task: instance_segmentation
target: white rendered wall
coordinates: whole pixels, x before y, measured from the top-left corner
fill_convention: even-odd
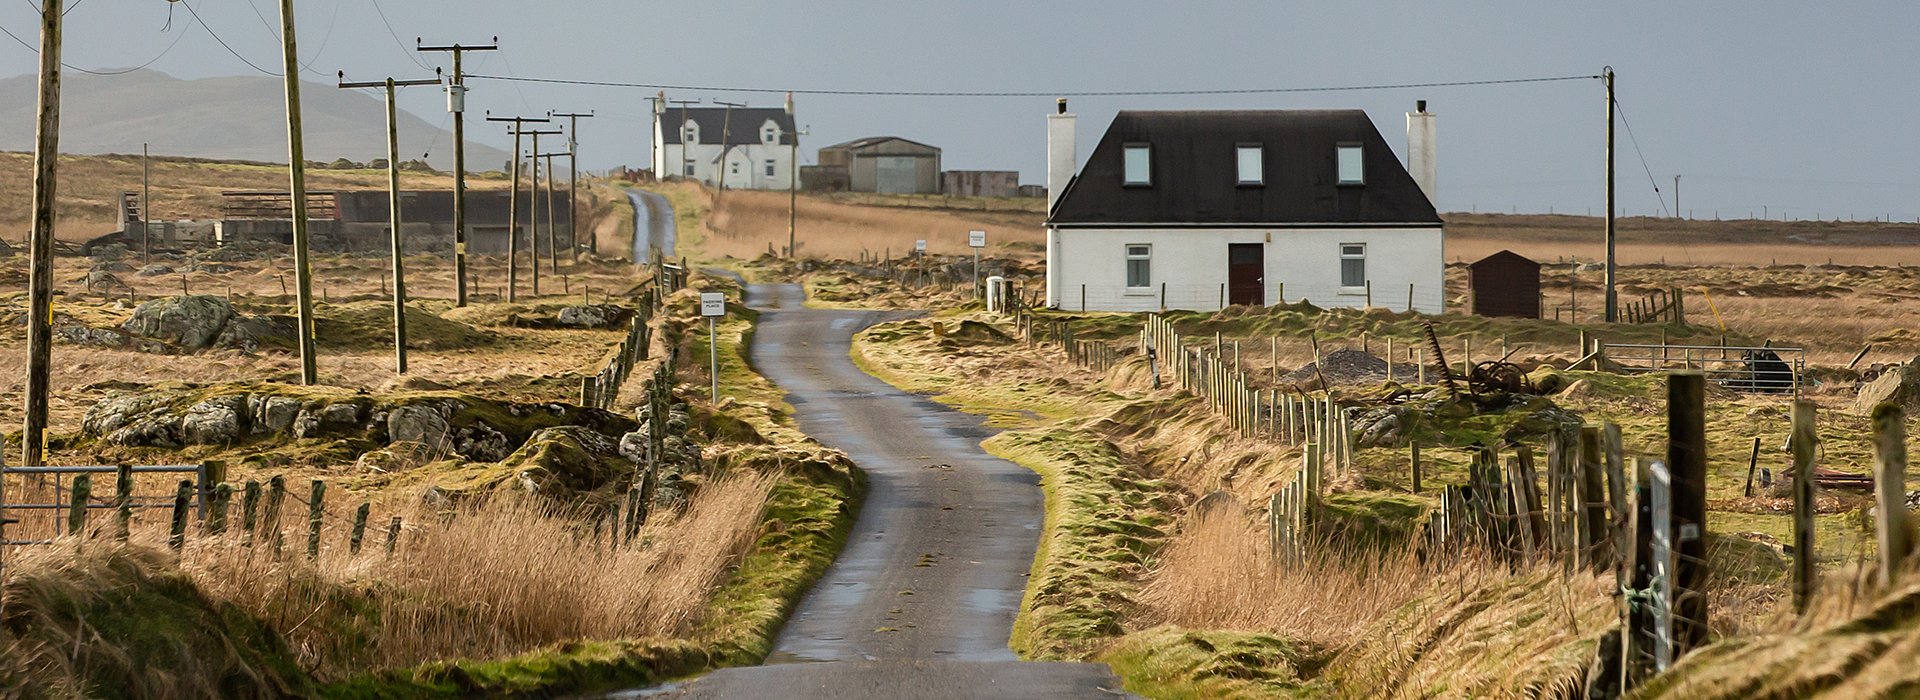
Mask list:
[[[1416,312],[1435,314],[1444,312],[1444,235],[1440,226],[1385,229],[1050,229],[1047,274],[1050,304],[1063,310],[1080,311],[1084,295],[1086,311],[1159,311],[1164,293],[1166,309],[1213,310],[1221,308],[1222,287],[1228,282],[1228,245],[1238,243],[1263,244],[1266,274],[1263,286],[1266,304],[1278,304],[1282,295],[1289,304],[1305,299],[1322,308],[1360,308],[1367,304],[1365,287],[1341,287],[1341,244],[1366,244],[1366,276],[1372,284],[1372,305],[1400,312],[1407,309],[1410,283]],[[1126,287],[1126,245],[1147,244],[1152,246],[1152,285],[1141,290]]]

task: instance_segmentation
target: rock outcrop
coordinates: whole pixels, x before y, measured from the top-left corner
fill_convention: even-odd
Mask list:
[[[199,350],[211,347],[234,314],[231,307],[223,298],[201,295],[157,298],[142,304],[120,328],[132,336],[156,340],[191,350]]]
[[[1856,415],[1868,416],[1880,403],[1892,403],[1901,407],[1910,416],[1920,413],[1920,356],[1905,364],[1888,369],[1875,379],[1860,388],[1851,409]]]

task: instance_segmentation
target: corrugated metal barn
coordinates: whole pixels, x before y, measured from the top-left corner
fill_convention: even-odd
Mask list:
[[[851,191],[897,194],[938,194],[941,190],[941,149],[936,147],[893,136],[882,136],[859,139],[819,149],[819,165],[825,168],[844,167],[847,171]]]

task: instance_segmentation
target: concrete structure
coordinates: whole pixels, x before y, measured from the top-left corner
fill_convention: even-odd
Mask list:
[[[389,250],[387,191],[347,191],[343,192],[309,192],[310,244],[318,252],[379,252]],[[286,192],[223,192],[223,216],[216,229],[216,242],[259,241],[291,243],[292,224]],[[411,253],[451,252],[453,246],[452,191],[410,191],[401,193],[404,250]],[[467,194],[468,251],[478,255],[506,254],[510,192],[503,190],[469,190]],[[520,251],[533,250],[530,237],[537,234],[539,249],[544,256],[547,250],[548,197],[544,187],[537,195],[542,221],[537,233],[532,230],[535,195],[524,191],[519,194]],[[566,188],[555,188],[552,196],[555,239],[564,254],[574,242]]]
[[[653,171],[659,178],[696,180],[711,186],[718,186],[722,178],[729,189],[787,190],[793,177],[792,158],[796,155],[794,117],[783,108],[668,108],[660,111],[655,122]]]
[[[849,191],[897,194],[938,194],[941,190],[941,150],[936,147],[893,136],[882,136],[859,139],[819,149],[818,161],[821,168],[845,168],[848,174]]]
[[[1408,144],[1408,170],[1425,195],[1437,206],[1437,145],[1436,116],[1427,110],[1427,100],[1416,100],[1416,111],[1407,114]]]
[[[1020,186],[1018,171],[947,171],[942,174],[942,193],[948,196],[963,197],[1017,197]]]
[[[1504,250],[1471,264],[1469,270],[1472,312],[1476,315],[1490,317],[1539,318],[1542,314],[1541,283],[1541,264],[1508,250]]]
[[[1373,306],[1435,314],[1444,311],[1444,238],[1442,222],[1430,201],[1363,111],[1238,111],[1120,112],[1082,170],[1075,170],[1075,119],[1061,102],[1059,113],[1049,116],[1049,188],[1047,304],[1055,309],[1104,311],[1199,310],[1306,300],[1324,308]]]

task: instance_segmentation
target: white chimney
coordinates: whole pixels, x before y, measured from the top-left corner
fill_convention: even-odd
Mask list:
[[[1067,101],[1061,98],[1058,102],[1057,113],[1048,116],[1048,167],[1047,171],[1048,207],[1049,212],[1076,173],[1077,168],[1076,135],[1076,116],[1067,112]]]
[[[1416,112],[1407,113],[1408,145],[1408,170],[1422,190],[1433,204],[1438,207],[1437,194],[1436,137],[1435,115],[1427,110],[1427,100],[1417,100]]]

